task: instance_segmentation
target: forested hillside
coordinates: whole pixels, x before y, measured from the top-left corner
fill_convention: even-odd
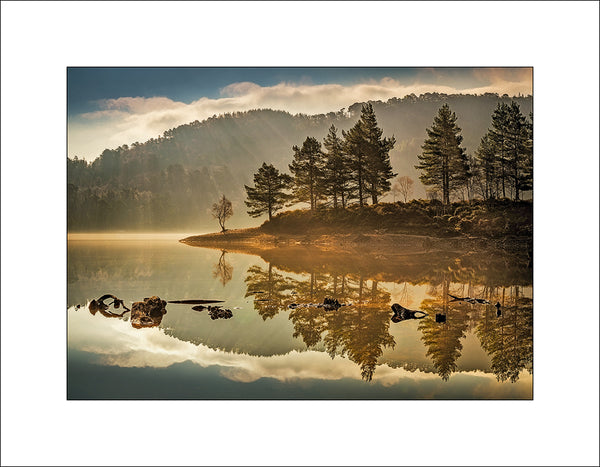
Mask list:
[[[143,143],[138,142],[105,151],[91,163],[77,158],[67,160],[68,231],[129,230],[215,230],[219,227],[208,211],[223,193],[232,201],[234,214],[228,223],[229,228],[257,225],[264,219],[252,220],[246,213],[244,185],[251,183],[253,175],[264,161],[289,174],[288,165],[294,153],[292,146],[301,145],[308,135],[322,141],[333,123],[340,130],[348,131],[360,116],[362,103],[356,103],[347,109],[320,115],[297,115],[265,109],[221,115],[168,130],[161,136]],[[396,144],[389,154],[393,171],[400,176],[408,175],[416,181],[414,197],[425,197],[425,190],[418,180],[417,157],[427,136],[426,131],[441,106],[447,102],[458,117],[457,124],[462,128],[463,144],[468,155],[473,155],[491,124],[491,117],[498,103],[516,102],[526,116],[532,111],[532,98],[485,95],[444,95],[436,93],[372,103],[379,125],[388,137],[395,136]]]

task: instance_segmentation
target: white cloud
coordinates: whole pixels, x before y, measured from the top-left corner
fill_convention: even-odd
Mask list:
[[[242,382],[252,382],[264,376],[282,381],[305,379],[338,380],[344,378],[361,379],[359,367],[347,358],[337,357],[332,360],[327,353],[315,351],[291,351],[285,355],[259,356],[215,350],[203,345],[198,345],[169,336],[161,328],[134,329],[130,324],[119,319],[108,319],[99,315],[92,316],[85,308],[78,310],[71,308],[68,312],[69,348],[95,353],[98,357],[101,364],[125,367],[164,367],[186,361],[191,361],[203,367],[217,365],[222,368],[221,374],[230,380]],[[440,381],[439,376],[432,372],[423,372],[419,370],[410,372],[402,368],[394,368],[382,363],[377,368],[373,380],[387,386],[409,381]],[[457,375],[469,375],[481,378],[479,385],[496,385],[495,375],[481,371],[458,372]],[[519,384],[525,392],[531,383],[531,376],[524,372]]]
[[[77,156],[93,160],[106,148],[112,148],[137,141],[142,142],[160,135],[167,129],[196,120],[202,120],[216,114],[260,108],[269,108],[296,113],[316,114],[339,110],[356,102],[371,100],[386,100],[393,97],[401,97],[413,93],[417,95],[428,92],[453,93],[477,93],[494,92],[514,95],[519,93],[528,94],[532,93],[531,69],[486,69],[473,72],[478,84],[468,89],[441,84],[404,84],[392,78],[385,78],[351,85],[323,84],[318,85],[286,83],[265,87],[249,82],[232,83],[221,90],[221,97],[216,99],[202,98],[188,104],[177,102],[165,97],[122,97],[99,102],[100,110],[72,117],[69,123],[68,153],[70,157]]]

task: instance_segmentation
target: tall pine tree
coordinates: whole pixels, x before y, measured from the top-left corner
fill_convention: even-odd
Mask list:
[[[362,126],[360,119],[348,132],[342,132],[344,137],[344,150],[348,155],[348,165],[351,175],[352,184],[357,196],[361,207],[365,204],[365,200],[367,191],[366,187],[367,157],[367,142],[365,138]]]
[[[382,129],[378,127],[376,117],[372,105],[369,103],[363,107],[361,114],[361,118],[368,148],[367,157],[368,162],[366,175],[367,181],[367,189],[373,204],[378,204],[378,197],[390,190],[391,186],[390,180],[398,174],[393,174],[390,160],[389,153],[395,144],[395,137],[384,138]]]
[[[341,205],[344,209],[351,194],[350,182],[351,175],[346,154],[343,149],[343,140],[338,137],[336,127],[332,124],[328,133],[324,140],[323,145],[326,151],[325,155],[326,159],[324,170],[324,179],[325,193],[332,198],[334,208],[338,207],[340,201]]]
[[[492,127],[489,131],[490,138],[493,144],[496,155],[496,159],[498,167],[497,177],[496,182],[500,184],[503,199],[505,198],[507,189],[509,175],[508,160],[508,155],[509,137],[508,133],[509,123],[509,106],[505,103],[499,103],[492,117]]]
[[[300,149],[298,146],[293,146],[294,156],[293,162],[289,166],[294,178],[294,200],[298,202],[310,202],[310,210],[316,210],[318,201],[324,194],[324,170],[325,162],[323,153],[321,149],[321,144],[315,137],[307,137]]]
[[[515,200],[519,200],[523,192],[533,189],[533,137],[532,114],[529,121],[521,112],[518,104],[513,101],[510,105],[503,103],[498,105],[492,116],[492,126],[482,140],[476,156],[482,167],[489,198],[497,196],[507,197],[507,191],[513,195]]]
[[[270,221],[274,213],[283,207],[289,196],[285,191],[290,186],[292,179],[289,175],[280,173],[273,165],[263,163],[256,174],[254,174],[254,187],[245,186],[247,197],[245,204],[249,208],[248,213],[251,217],[258,217],[267,212]]]
[[[509,171],[509,177],[512,184],[515,200],[519,200],[522,192],[532,189],[532,140],[531,127],[525,116],[521,112],[518,104],[513,101],[508,109],[507,146],[507,163]]]
[[[489,133],[482,137],[480,144],[475,154],[475,157],[478,163],[480,181],[482,186],[482,194],[484,199],[491,199],[496,197],[495,182],[498,163],[497,162],[493,144],[489,134]]]
[[[396,175],[392,172],[389,155],[390,150],[395,146],[395,138],[382,138],[383,130],[377,126],[376,117],[372,105],[369,103],[362,106],[360,120],[347,132],[342,132],[345,139],[345,150],[349,157],[349,167],[352,172],[353,183],[357,192],[360,206],[366,205],[366,197],[371,196],[372,204],[377,204],[379,196],[388,191],[391,186],[390,180]]]
[[[466,186],[470,175],[465,149],[461,147],[462,139],[461,130],[456,123],[457,119],[456,115],[446,103],[439,110],[431,128],[426,130],[428,135],[422,147],[423,151],[418,157],[420,164],[414,167],[423,171],[419,178],[424,185],[437,187],[442,192],[442,200],[444,204],[450,204],[450,196],[453,191]]]

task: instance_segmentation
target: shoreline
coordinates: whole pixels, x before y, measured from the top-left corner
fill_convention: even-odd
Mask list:
[[[374,254],[384,259],[390,257],[421,255],[440,251],[461,254],[473,252],[489,252],[527,257],[530,253],[531,236],[506,236],[496,239],[462,235],[449,237],[439,237],[423,235],[383,232],[368,233],[362,232],[349,233],[309,232],[300,234],[280,233],[274,234],[265,232],[259,227],[254,228],[240,229],[191,236],[178,240],[186,245],[246,253],[258,252],[278,248],[302,250],[316,249],[321,251],[335,253]]]

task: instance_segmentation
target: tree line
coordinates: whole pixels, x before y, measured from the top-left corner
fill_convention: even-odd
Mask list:
[[[447,104],[443,104],[434,120],[432,127],[427,129],[427,138],[422,146],[423,152],[418,157],[420,163],[414,167],[423,170],[420,179],[424,185],[431,187],[434,195],[440,194],[445,205],[450,203],[451,195],[458,192],[466,195],[469,200],[478,197],[485,199],[506,198],[520,199],[524,191],[533,190],[533,118],[530,113],[530,121],[522,114],[518,104],[511,102],[511,104],[499,103],[492,116],[492,125],[483,137],[473,157],[468,157],[462,145],[461,129],[457,124],[457,117]]]
[[[248,214],[254,218],[266,213],[271,220],[273,214],[287,204],[307,202],[313,211],[321,207],[345,208],[350,202],[356,202],[361,206],[368,204],[369,198],[373,204],[377,204],[381,196],[390,190],[391,180],[395,175],[392,170],[389,153],[395,144],[395,137],[383,137],[383,131],[378,125],[372,105],[369,103],[362,106],[360,119],[347,132],[343,130],[341,138],[336,127],[332,125],[322,143],[313,137],[307,137],[301,146],[293,146],[293,159],[289,167],[292,176],[282,173],[272,165],[264,163],[254,176],[254,187],[246,186]]]
[[[210,228],[206,219],[209,208],[207,204],[222,187],[231,183],[232,175],[227,167],[216,167],[196,169],[185,168],[179,163],[151,172],[140,173],[128,183],[121,183],[114,179],[108,183],[95,183],[87,178],[94,174],[86,160],[68,159],[67,208],[67,228],[71,231],[90,230],[182,229]]]
[[[340,137],[335,126],[331,126],[322,143],[313,137],[307,137],[301,146],[292,146],[293,158],[289,168],[292,175],[281,172],[271,164],[263,163],[254,176],[254,187],[245,185],[248,213],[252,218],[267,214],[270,221],[275,212],[287,205],[306,202],[312,211],[325,207],[344,208],[353,203],[363,206],[370,202],[377,205],[383,195],[390,191],[403,194],[405,203],[412,190],[413,180],[406,176],[400,177],[392,189],[391,181],[397,174],[393,173],[389,155],[396,142],[394,137],[383,137],[383,131],[378,125],[372,104],[362,105],[360,120]],[[473,156],[468,156],[462,144],[463,139],[456,115],[447,104],[442,105],[429,128],[415,167],[421,171],[420,180],[427,187],[430,198],[439,198],[447,206],[452,200],[508,198],[520,200],[523,193],[533,189],[533,118],[531,113],[528,119],[522,114],[518,104],[499,103],[492,116],[492,123]]]

